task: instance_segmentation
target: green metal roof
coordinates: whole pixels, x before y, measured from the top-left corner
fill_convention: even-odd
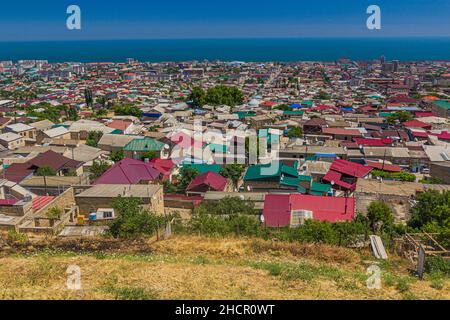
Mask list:
[[[288,111],[284,111],[283,115],[288,116],[296,116],[294,115],[302,116],[304,113],[304,111],[298,110],[286,110]]]
[[[218,174],[222,171],[223,167],[221,165],[217,164],[184,164],[183,167],[189,167],[195,169],[201,174],[205,173],[209,171],[212,171]]]
[[[247,111],[239,111],[235,113],[238,115],[239,119],[243,119],[247,117],[252,117],[256,116],[256,113],[251,111],[245,112]]]
[[[245,181],[258,180],[262,180],[275,177],[280,177],[281,173],[281,165],[275,166],[275,164],[273,169],[269,168],[273,165],[271,164],[265,164],[263,165],[256,165],[250,166],[247,170],[245,175],[244,178]],[[267,171],[263,172],[263,169]]]
[[[391,112],[380,112],[379,115],[381,117],[388,117],[394,114]]]
[[[331,188],[331,185],[327,184],[317,183],[319,182],[313,182],[311,186],[311,193],[315,195],[318,194],[325,194],[329,192]]]
[[[442,108],[446,109],[450,109],[450,101],[444,100],[438,100],[434,102],[434,104]]]
[[[299,178],[297,169],[286,165],[282,165],[281,168],[281,173],[285,175],[292,176],[290,177]]]
[[[285,176],[280,179],[280,184],[285,186],[296,187],[300,187],[300,180],[299,178],[295,178]]]
[[[154,151],[159,151],[163,149],[164,145],[165,144],[161,142],[151,138],[145,137],[147,138],[139,139],[135,139],[129,142],[124,148],[125,151],[141,152]]]

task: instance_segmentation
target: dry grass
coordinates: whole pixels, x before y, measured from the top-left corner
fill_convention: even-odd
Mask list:
[[[316,245],[312,246],[248,239],[227,238],[176,237],[153,245],[153,253],[81,253],[41,252],[33,254],[17,254],[0,258],[0,299],[207,299],[412,299],[450,299],[450,284],[446,279],[442,288],[434,289],[429,281],[418,281],[409,276],[401,265],[381,266],[390,277],[381,290],[370,290],[366,288],[365,264],[361,262],[360,254],[351,250]],[[66,268],[73,264],[81,266],[82,291],[73,292],[66,289]]]

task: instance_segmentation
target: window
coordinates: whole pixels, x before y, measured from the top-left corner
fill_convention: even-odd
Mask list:
[[[113,217],[113,212],[109,211],[105,211],[104,213],[103,211],[103,218],[106,219],[112,219]]]

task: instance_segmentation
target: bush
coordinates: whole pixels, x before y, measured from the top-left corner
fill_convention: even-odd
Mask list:
[[[109,233],[116,238],[137,238],[143,236],[150,236],[154,234],[158,228],[163,226],[167,221],[167,219],[163,217],[159,217],[152,213],[141,208],[141,200],[136,198],[118,198],[114,200],[112,205],[118,217],[111,223]]]
[[[448,277],[450,277],[450,260],[447,260],[439,256],[435,257],[430,257],[426,259],[426,267],[425,265],[426,272],[431,273],[441,273]]]
[[[28,240],[28,238],[26,234],[20,233],[14,230],[9,230],[8,233],[7,238],[8,242],[15,243],[26,243]]]

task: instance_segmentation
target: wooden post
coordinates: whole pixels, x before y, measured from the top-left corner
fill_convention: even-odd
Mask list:
[[[423,279],[423,274],[424,276],[425,269],[426,253],[424,248],[423,245],[420,245],[419,247],[418,258],[417,273],[420,279]]]

